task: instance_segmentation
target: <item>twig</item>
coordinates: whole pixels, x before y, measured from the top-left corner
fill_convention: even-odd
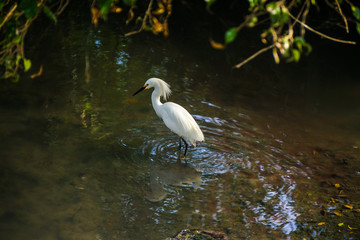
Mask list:
[[[15,3],[9,12],[6,16],[2,23],[1,22],[0,28],[8,21],[12,14],[15,10],[17,7],[17,3]]]
[[[334,38],[326,35],[318,31],[317,31],[304,23],[296,18],[289,12],[289,16],[295,20],[297,22],[309,30],[323,37],[331,40],[337,42],[348,44],[354,44],[355,46],[356,42],[343,40]]]
[[[242,67],[242,66],[250,61],[259,55],[275,47],[275,44],[273,44],[260,50],[255,53],[245,60],[238,64],[233,67],[234,68],[238,68]]]
[[[70,0],[66,0],[66,1],[63,5],[63,1],[60,2],[62,3],[60,3],[56,13],[56,15],[60,15],[64,10],[67,6],[69,4]]]
[[[348,32],[349,34],[349,30],[347,20],[343,13],[342,12],[340,5],[338,1],[339,0],[335,0],[337,4],[339,12],[343,19],[345,24],[347,34]]]
[[[137,30],[127,33],[124,36],[126,37],[139,33],[145,28],[147,19],[150,15],[151,17],[151,10],[153,2],[153,0],[151,0],[148,6],[148,9],[147,9],[145,14],[144,17],[141,27]]]

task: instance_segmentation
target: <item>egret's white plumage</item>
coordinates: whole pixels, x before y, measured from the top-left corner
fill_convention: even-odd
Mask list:
[[[187,145],[186,140],[194,146],[196,146],[196,142],[200,141],[204,141],[204,136],[200,128],[194,119],[186,109],[176,103],[170,102],[161,103],[160,98],[161,96],[166,101],[171,93],[169,84],[162,80],[158,78],[149,78],[145,83],[144,87],[143,87],[133,94],[134,95],[145,89],[155,88],[151,97],[153,107],[156,113],[164,122],[167,127],[172,131],[178,135],[184,140],[186,147]],[[186,149],[185,152],[186,155]]]

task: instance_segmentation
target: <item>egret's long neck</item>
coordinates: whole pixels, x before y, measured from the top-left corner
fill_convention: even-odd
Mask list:
[[[159,88],[155,88],[153,92],[152,93],[151,98],[153,107],[157,115],[161,118],[160,110],[159,109],[162,104],[163,106],[163,103],[161,103],[160,98],[160,94],[161,96],[160,90]]]

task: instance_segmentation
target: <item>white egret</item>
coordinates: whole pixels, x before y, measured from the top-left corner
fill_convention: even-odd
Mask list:
[[[151,95],[152,105],[157,115],[163,120],[165,124],[172,132],[176,133],[180,137],[179,144],[179,150],[181,150],[181,139],[184,143],[185,147],[184,157],[186,157],[186,154],[188,146],[188,142],[196,148],[196,142],[204,141],[204,136],[200,128],[194,119],[186,109],[176,103],[170,102],[162,103],[160,100],[161,95],[165,101],[166,101],[171,93],[170,86],[164,81],[158,78],[150,78],[145,82],[144,86],[134,93],[133,96],[146,89],[155,88]]]

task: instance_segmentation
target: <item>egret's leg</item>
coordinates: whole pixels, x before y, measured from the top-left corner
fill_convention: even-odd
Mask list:
[[[181,140],[182,138],[180,136],[179,140],[179,144],[178,151],[182,150],[181,149]]]
[[[188,146],[187,142],[181,137],[181,138],[183,141],[185,145],[185,148],[184,157],[186,157],[187,150]]]

